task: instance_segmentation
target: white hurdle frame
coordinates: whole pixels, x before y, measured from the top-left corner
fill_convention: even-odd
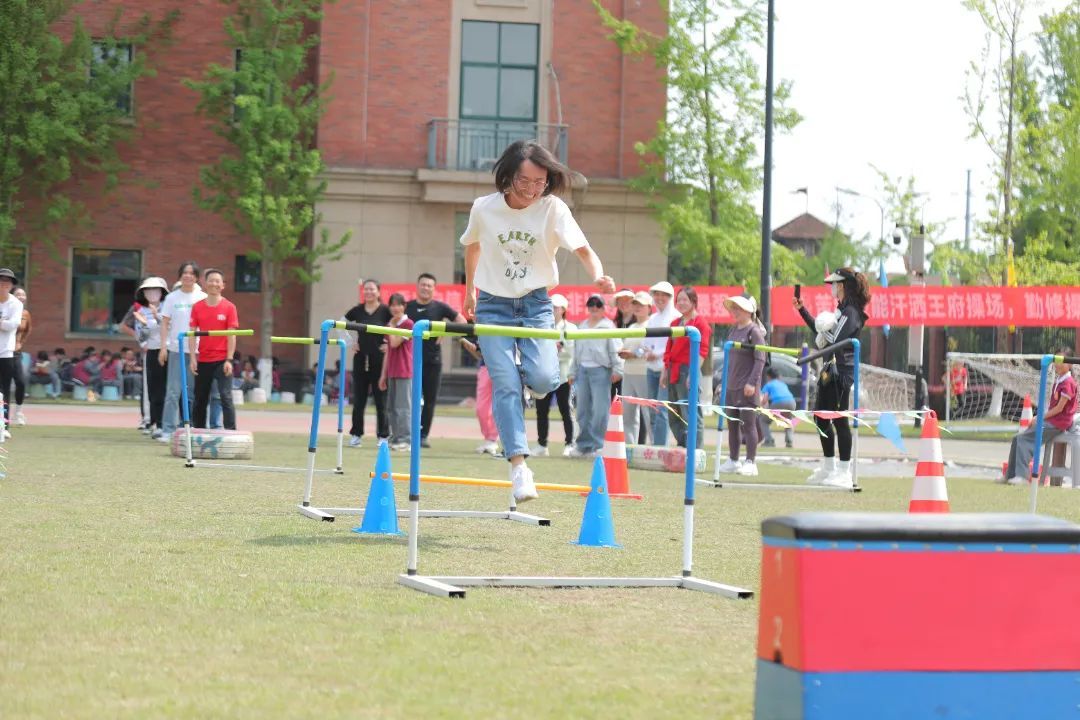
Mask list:
[[[721,489],[776,490],[791,490],[829,492],[861,492],[862,488],[858,484],[858,474],[859,422],[857,413],[853,419],[852,475],[853,487],[847,488],[808,484],[744,482],[738,481],[721,481],[719,471],[723,446],[724,414],[718,416],[717,439],[712,480],[698,479],[699,484]],[[772,352],[780,352],[798,357],[797,363],[804,367],[811,361],[849,344],[854,347],[854,411],[859,411],[860,367],[860,341],[856,338],[852,338],[810,354],[804,354],[802,349],[798,350],[762,345],[756,346],[750,343],[740,343],[728,340],[723,344],[723,359],[720,404],[726,403],[729,365],[729,354],[732,349],[761,350]]]
[[[297,509],[304,517],[326,522],[333,522],[337,516],[364,516],[364,507],[315,507],[311,503],[315,458],[317,450],[317,425],[319,414],[320,394],[315,394],[312,416],[312,428],[309,438],[309,454],[307,475],[303,499]],[[454,510],[427,510],[422,513],[424,517],[505,520],[543,527],[550,526],[550,519],[519,512],[511,490],[509,494],[508,510],[502,511]],[[325,368],[325,349],[328,332],[333,329],[363,332],[408,338],[414,338],[413,332],[396,328],[333,320],[326,320],[321,324],[319,357],[317,367],[316,385],[321,387]],[[419,424],[420,413],[419,404],[422,393],[416,389],[416,378],[420,378],[422,373],[422,358],[417,358],[414,352],[414,375],[412,425],[412,455],[416,455],[420,436]],[[399,517],[408,517],[409,510],[399,509],[397,513]]]
[[[540,587],[544,588],[651,587],[670,587],[701,591],[738,599],[753,597],[751,590],[697,578],[692,576],[695,483],[693,462],[686,463],[682,568],[681,576],[663,577],[479,576],[428,576],[418,574],[418,547],[420,508],[420,465],[421,461],[419,403],[421,392],[422,360],[421,341],[426,332],[433,336],[454,333],[554,340],[636,337],[690,337],[690,357],[697,357],[700,349],[700,334],[695,327],[651,328],[561,331],[550,329],[431,322],[425,318],[413,327],[414,359],[412,437],[410,464],[408,558],[407,572],[398,576],[398,582],[403,586],[442,598],[465,598],[465,587]],[[696,447],[698,401],[700,366],[690,364],[687,447]]]
[[[185,468],[210,468],[279,473],[301,473],[309,471],[301,467],[265,466],[260,465],[197,461],[193,458],[187,387],[187,364],[183,339],[191,336],[224,335],[249,336],[254,333],[251,329],[239,331],[188,331],[178,335],[179,355],[181,366],[183,422],[186,436]],[[339,382],[338,426],[337,431],[337,466],[333,469],[315,469],[311,472],[319,473],[343,475],[343,432],[345,393],[345,382]],[[271,343],[298,344],[316,344],[319,339],[292,337],[271,337]],[[339,340],[330,341],[340,346],[342,373],[345,367],[347,341]],[[321,392],[316,394],[321,398]]]

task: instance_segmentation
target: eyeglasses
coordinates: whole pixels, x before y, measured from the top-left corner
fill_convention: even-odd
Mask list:
[[[545,188],[548,182],[547,178],[534,180],[527,179],[520,175],[514,175],[514,184],[520,189],[529,189],[534,188],[540,190]]]

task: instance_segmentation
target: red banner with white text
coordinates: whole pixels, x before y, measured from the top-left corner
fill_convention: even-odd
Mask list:
[[[870,325],[901,327],[921,324],[928,326],[1003,326],[1034,327],[1057,326],[1080,327],[1080,287],[917,287],[896,286],[885,288],[871,286]],[[727,297],[743,293],[741,287],[695,286],[699,300],[698,313],[713,324],[729,324],[732,318],[722,305]],[[801,326],[803,322],[792,304],[794,287],[775,287],[772,292],[772,322],[775,327]],[[595,291],[592,286],[564,286],[554,289],[569,299],[568,317],[574,322],[586,316],[585,303]],[[836,309],[828,286],[802,287],[802,299],[812,316]],[[460,310],[464,300],[464,285],[439,285],[434,297]],[[400,292],[408,300],[415,296],[415,284],[383,284],[382,301],[387,302],[391,293]],[[632,290],[648,290],[646,285],[629,285]]]
[[[869,325],[874,326],[889,325],[895,327],[916,325],[937,326],[1001,326],[1012,325],[1021,327],[1080,326],[1080,287],[916,287],[897,286],[885,288],[872,286]],[[792,304],[793,287],[777,287],[772,294],[772,321],[775,326],[793,326],[804,324]],[[801,289],[802,300],[812,316],[836,307],[827,285]]]

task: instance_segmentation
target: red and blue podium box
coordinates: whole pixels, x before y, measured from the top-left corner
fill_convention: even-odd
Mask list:
[[[757,720],[867,720],[1080,718],[1080,622],[1075,621],[1080,602],[1080,526],[1062,520],[1027,514],[954,514],[804,513],[764,520],[755,707]]]

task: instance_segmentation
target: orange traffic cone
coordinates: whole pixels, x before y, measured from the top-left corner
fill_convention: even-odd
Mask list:
[[[602,453],[603,460],[609,493],[609,497],[640,500],[644,497],[639,494],[634,494],[630,492],[624,428],[623,421],[623,409],[621,400],[617,397],[611,402],[609,420]]]
[[[949,506],[940,437],[936,414],[930,411],[925,417],[923,423],[919,456],[909,508],[909,513],[920,512],[932,512],[945,513],[949,512]]]
[[[1033,417],[1033,409],[1030,394],[1025,394],[1021,416],[1019,422],[1020,431],[1027,429],[1031,424]]]

